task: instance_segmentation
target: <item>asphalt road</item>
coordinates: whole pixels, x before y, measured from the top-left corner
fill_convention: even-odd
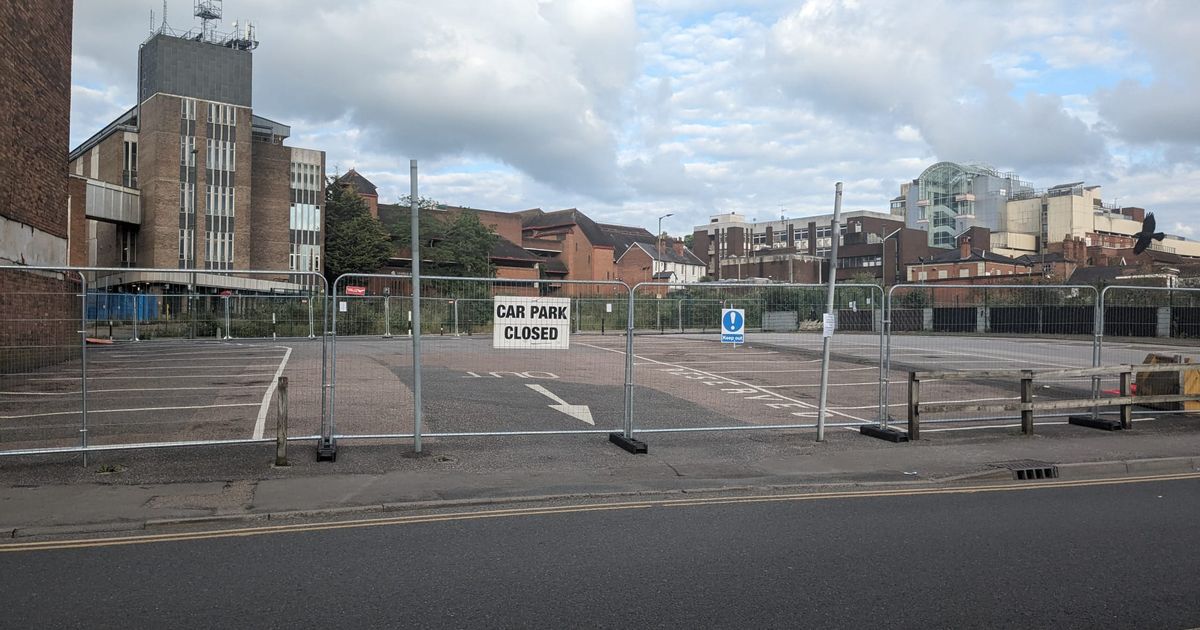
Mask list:
[[[0,592],[4,593],[3,627],[822,627],[1186,628],[1200,625],[1200,599],[1194,595],[1199,561],[1200,478],[1183,480],[1048,487],[1027,490],[897,494],[817,499],[810,495],[761,501],[694,499],[673,503],[649,502],[605,509],[543,508],[442,517],[401,518],[402,524],[51,550],[0,549]]]

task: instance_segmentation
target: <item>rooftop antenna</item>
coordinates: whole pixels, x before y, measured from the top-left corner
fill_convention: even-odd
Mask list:
[[[202,28],[200,38],[201,41],[213,41],[213,28],[212,21],[221,21],[223,10],[223,0],[194,0],[194,16],[202,20]]]

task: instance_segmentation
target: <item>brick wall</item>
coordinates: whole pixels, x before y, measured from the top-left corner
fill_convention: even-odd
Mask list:
[[[88,223],[86,216],[86,180],[80,177],[68,177],[69,221],[68,264],[72,266],[88,266],[89,262]]]
[[[0,191],[0,214],[61,238],[67,237],[66,184],[66,156],[69,137],[72,0],[8,0],[0,6],[0,86]]]
[[[251,187],[254,197],[246,204],[238,203],[239,220],[247,217],[253,246],[248,242],[238,244],[250,249],[249,266],[243,268],[285,270],[289,269],[290,243],[290,170],[291,151],[289,147],[261,142],[253,143]]]
[[[8,270],[0,272],[0,313],[6,313],[0,320],[0,373],[17,373],[35,370],[79,356],[80,301],[78,280],[68,280],[41,273]]]
[[[142,223],[139,230],[137,259],[140,267],[177,268],[179,264],[178,245],[180,190],[180,98],[158,95],[141,104],[139,115],[139,179],[142,209]],[[198,157],[201,164],[204,157],[202,152]]]

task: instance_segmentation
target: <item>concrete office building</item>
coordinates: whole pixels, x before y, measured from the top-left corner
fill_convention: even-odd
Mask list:
[[[138,104],[70,152],[69,172],[78,180],[73,189],[83,192],[83,199],[71,199],[87,207],[88,265],[196,270],[201,293],[226,290],[263,291],[293,291],[303,289],[302,278],[287,271],[323,271],[324,152],[285,146],[291,128],[252,112],[252,51],[257,45],[252,24],[223,35],[212,28],[213,13],[196,12],[205,25],[197,31],[179,34],[164,25],[140,46],[138,57]],[[179,274],[132,272],[111,276],[103,285],[160,290],[179,281]],[[203,272],[250,269],[279,270],[279,274],[246,276]]]
[[[1061,252],[1065,242],[1082,241],[1085,247],[1123,243],[1125,248],[1132,248],[1132,235],[1139,231],[1146,212],[1141,208],[1124,208],[1102,201],[1100,186],[1071,181],[1039,191],[1015,174],[1002,172],[987,166],[940,162],[929,166],[918,178],[901,186],[901,194],[891,201],[892,213],[903,213],[908,227],[926,231],[928,245],[948,249],[955,248],[959,236],[975,226],[991,231],[992,251],[999,255],[1013,257]],[[1153,250],[1189,257],[1200,256],[1200,243],[1169,234],[1165,240],[1151,244]]]

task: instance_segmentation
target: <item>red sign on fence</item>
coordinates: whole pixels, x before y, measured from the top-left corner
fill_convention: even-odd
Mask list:
[[[349,285],[345,287],[345,294],[353,296],[365,296],[367,291],[366,287],[360,286]]]

